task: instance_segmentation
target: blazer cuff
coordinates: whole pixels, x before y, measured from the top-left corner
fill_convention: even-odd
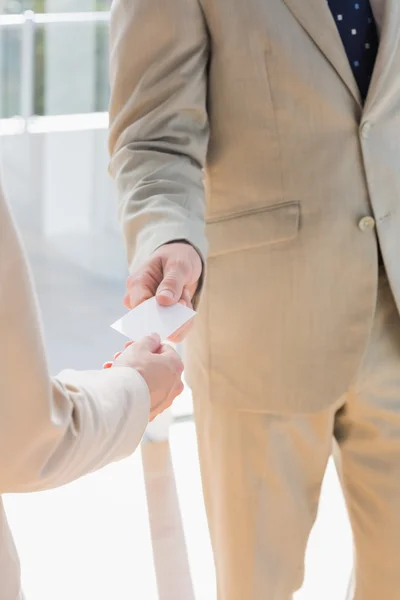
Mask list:
[[[124,370],[123,376],[127,387],[127,392],[132,394],[132,390],[135,390],[132,403],[131,409],[128,415],[128,426],[126,430],[126,436],[121,439],[120,453],[122,457],[130,456],[135,449],[139,446],[149,423],[150,413],[150,392],[147,384],[143,377],[135,370],[129,367],[114,367],[105,370],[113,373],[118,378],[118,370]]]
[[[105,423],[110,436],[110,446],[104,464],[130,456],[139,445],[147,427],[150,415],[150,393],[144,378],[134,369],[127,367],[113,367],[109,369],[90,371],[84,371],[64,370],[55,379],[68,386],[75,386],[83,392],[83,403],[92,404],[95,414],[98,410],[99,422]],[[100,441],[93,440],[93,444]]]

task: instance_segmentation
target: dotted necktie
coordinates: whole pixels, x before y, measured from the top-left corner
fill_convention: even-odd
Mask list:
[[[356,80],[360,90],[363,101],[365,101],[373,72],[379,45],[379,39],[376,24],[369,0],[327,0],[340,35]]]

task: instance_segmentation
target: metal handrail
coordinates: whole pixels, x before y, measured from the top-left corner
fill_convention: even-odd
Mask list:
[[[110,17],[109,11],[82,12],[66,13],[35,13],[32,11],[26,11],[25,13],[16,15],[0,15],[0,27],[19,26],[23,26],[28,19],[38,24],[65,23],[70,24],[86,22],[108,22]]]

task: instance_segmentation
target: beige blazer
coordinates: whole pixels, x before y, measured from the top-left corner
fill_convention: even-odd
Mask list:
[[[329,6],[322,0],[114,0],[111,21],[111,79],[110,132],[111,170],[118,188],[121,215],[132,270],[141,265],[157,246],[174,239],[188,239],[207,260],[207,273],[196,329],[188,345],[187,372],[194,391],[216,404],[251,411],[317,411],[338,400],[351,383],[365,349],[374,313],[377,288],[377,232],[395,300],[400,305],[400,1],[387,0],[381,30],[381,43],[368,98],[364,106]]]
[[[34,289],[20,242],[0,188],[0,494],[38,491],[62,485],[133,452],[140,440],[147,424],[149,415],[149,391],[142,377],[134,369],[122,368],[91,372],[65,371],[52,380],[49,376],[44,351]],[[0,497],[0,600],[18,600],[22,597],[18,559]]]

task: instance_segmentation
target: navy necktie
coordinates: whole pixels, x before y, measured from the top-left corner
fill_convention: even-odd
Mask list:
[[[377,55],[379,44],[379,39],[376,25],[369,0],[327,0],[340,35],[356,80],[360,90],[363,101],[365,101],[368,91]]]

